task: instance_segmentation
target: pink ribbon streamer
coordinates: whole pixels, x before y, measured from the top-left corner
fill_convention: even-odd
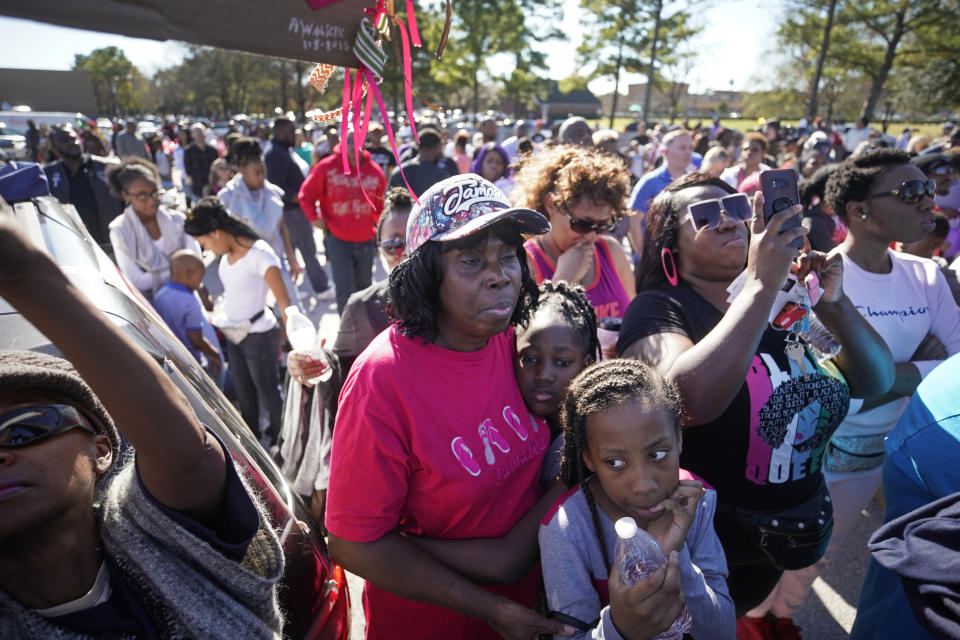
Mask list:
[[[362,70],[368,85],[368,90],[375,100],[380,111],[384,116],[384,122],[390,144],[395,157],[399,158],[397,147],[390,122],[390,118],[386,117],[387,112],[382,97],[371,73],[369,69],[363,68]],[[417,205],[420,205],[419,199],[409,184],[403,171],[402,166],[398,165],[398,169],[410,193]]]
[[[413,136],[418,144],[420,142],[413,115],[413,107],[412,84],[410,80],[412,76],[411,69],[412,64],[410,50],[410,42],[406,30],[402,21],[397,20],[398,26],[398,31],[400,32],[402,45],[404,70],[404,80],[405,98],[407,113]]]
[[[419,34],[416,21],[414,5],[413,0],[407,0],[407,19],[409,27],[412,44],[417,47],[421,47],[422,45]]]
[[[349,165],[346,141],[348,132],[351,97],[351,92],[350,73],[349,69],[345,69],[344,76],[344,86],[342,108],[340,146],[340,152],[343,170],[345,175],[351,175]]]

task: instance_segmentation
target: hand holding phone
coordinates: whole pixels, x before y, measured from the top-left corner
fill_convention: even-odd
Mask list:
[[[796,172],[791,169],[775,169],[761,172],[759,177],[760,185],[764,200],[763,205],[764,223],[768,224],[772,216],[781,211],[794,206],[800,203]],[[802,226],[800,216],[796,215],[785,221],[781,228],[781,233],[788,230]],[[790,245],[799,250],[803,248],[803,237],[801,236],[791,241]]]

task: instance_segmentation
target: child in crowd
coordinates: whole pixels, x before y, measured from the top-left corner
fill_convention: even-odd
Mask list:
[[[700,640],[734,638],[735,613],[725,580],[727,570],[723,550],[712,525],[717,495],[678,466],[682,440],[681,399],[676,387],[645,365],[633,360],[610,360],[588,368],[573,381],[564,404],[563,423],[565,441],[560,478],[570,489],[543,518],[539,535],[541,560],[550,615],[580,630],[576,638],[650,638],[667,629],[680,614],[685,601],[693,620],[692,635]],[[616,539],[614,521],[627,515],[655,537],[670,561],[645,580],[631,587],[623,586],[611,565]]]
[[[243,220],[229,213],[217,197],[209,196],[204,198],[191,210],[184,227],[185,232],[195,237],[208,250],[220,256],[219,275],[224,287],[223,317],[214,316],[214,324],[222,329],[227,337],[227,354],[236,388],[241,413],[251,430],[260,435],[261,442],[269,447],[277,441],[281,425],[282,405],[279,387],[278,361],[281,345],[281,335],[277,317],[266,306],[267,296],[271,291],[280,309],[284,310],[292,304],[283,280],[279,259],[267,243]],[[270,419],[267,433],[261,434],[259,428],[260,407],[265,408]]]
[[[556,283],[546,280],[539,286],[539,302],[526,326],[517,329],[516,342],[515,370],[519,387],[527,408],[533,413],[546,419],[550,428],[552,444],[544,461],[541,483],[546,487],[556,480],[559,470],[563,443],[560,413],[570,382],[587,366],[593,362],[599,348],[595,311],[587,299],[582,286],[561,281]]]
[[[190,250],[181,250],[172,254],[170,262],[170,280],[163,284],[154,297],[153,305],[159,314],[174,333],[198,361],[202,363],[210,376],[222,388],[222,357],[215,331],[205,317],[196,293],[205,273],[205,265],[198,254]]]

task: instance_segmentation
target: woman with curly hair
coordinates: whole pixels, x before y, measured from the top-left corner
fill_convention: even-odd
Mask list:
[[[629,188],[629,173],[618,158],[573,145],[562,145],[536,155],[525,162],[518,173],[512,200],[516,205],[544,212],[550,220],[552,230],[525,243],[528,262],[538,283],[548,279],[582,284],[600,322],[605,318],[622,318],[635,292],[634,277],[626,254],[617,240],[609,235],[624,214],[624,204]]]

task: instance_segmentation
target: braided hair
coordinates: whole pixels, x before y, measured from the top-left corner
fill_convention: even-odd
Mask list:
[[[677,386],[660,375],[652,368],[634,359],[615,359],[602,362],[585,369],[572,381],[565,400],[562,414],[564,446],[560,470],[560,480],[568,487],[579,485],[590,509],[595,530],[606,566],[611,564],[605,545],[596,502],[586,483],[590,473],[582,456],[587,449],[587,418],[591,415],[600,414],[627,403],[640,401],[661,409],[667,415],[671,417],[678,431],[682,424],[682,402]]]
[[[255,241],[261,238],[256,231],[244,220],[230,213],[220,199],[215,196],[205,196],[188,212],[184,227],[184,232],[192,236],[202,236],[217,230],[221,230],[234,236]]]
[[[846,205],[850,202],[865,200],[869,195],[877,178],[893,167],[909,164],[910,158],[907,153],[896,149],[880,148],[847,158],[827,180],[825,192],[825,200],[831,211],[846,223],[847,219]]]
[[[541,310],[555,311],[566,325],[577,335],[582,344],[585,358],[592,362],[599,349],[596,312],[587,299],[583,287],[579,284],[574,284],[564,281],[553,282],[546,279],[539,287],[539,301],[528,320],[521,326],[526,329],[535,314]]]

